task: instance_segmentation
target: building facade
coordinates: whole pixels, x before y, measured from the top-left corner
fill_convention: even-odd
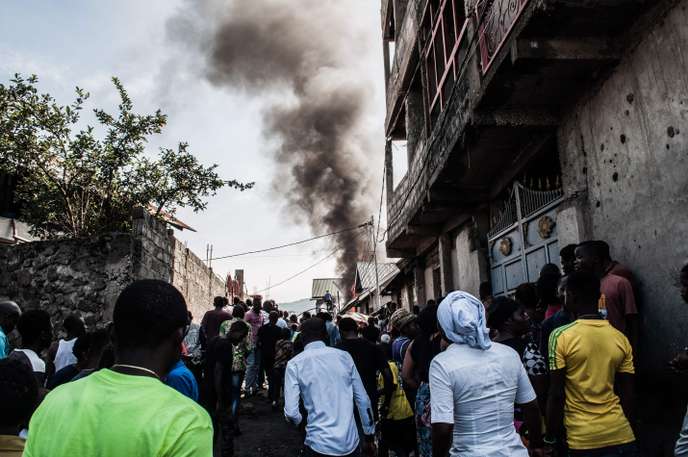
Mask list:
[[[688,258],[688,245],[681,240],[688,228],[688,60],[680,50],[688,47],[688,0],[622,0],[612,1],[514,0],[382,0],[382,18],[387,96],[385,171],[387,180],[388,256],[402,258],[404,278],[397,294],[419,305],[459,288],[478,295],[480,283],[491,281],[494,294],[506,294],[523,282],[535,281],[544,263],[559,263],[559,248],[592,238],[609,242],[613,257],[630,267],[637,277],[643,332],[639,364],[646,373],[661,373],[665,364],[685,342],[688,319],[676,286],[679,268]]]

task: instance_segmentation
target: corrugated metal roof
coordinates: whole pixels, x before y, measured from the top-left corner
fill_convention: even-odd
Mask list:
[[[365,262],[361,261],[357,263],[357,275],[360,286],[364,290],[375,289],[377,286],[376,282],[375,263],[373,262]],[[378,263],[377,269],[379,277],[380,289],[382,290],[400,271],[396,264],[392,262],[387,263]]]
[[[13,244],[19,242],[26,242],[37,241],[30,233],[30,227],[25,223],[12,218],[0,217],[0,243],[6,243]]]
[[[325,295],[328,289],[332,295],[336,298],[337,291],[343,291],[344,289],[342,286],[342,278],[321,278],[319,279],[313,279],[312,288],[312,299],[322,299]]]

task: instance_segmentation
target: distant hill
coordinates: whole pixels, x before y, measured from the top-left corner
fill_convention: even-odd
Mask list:
[[[306,311],[310,310],[315,307],[315,301],[313,301],[309,298],[305,298],[294,302],[284,303],[279,303],[279,309],[282,310],[297,314]]]

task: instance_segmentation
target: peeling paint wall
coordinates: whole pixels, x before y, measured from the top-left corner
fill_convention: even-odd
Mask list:
[[[570,114],[559,130],[560,157],[566,194],[572,200],[564,207],[566,219],[577,222],[579,239],[565,239],[562,243],[579,240],[588,236],[609,241],[614,257],[631,268],[639,280],[643,327],[641,363],[646,368],[661,369],[669,358],[688,343],[688,311],[681,300],[677,286],[678,271],[688,255],[688,107],[688,0],[682,0],[651,30],[639,45],[625,57],[614,73]]]

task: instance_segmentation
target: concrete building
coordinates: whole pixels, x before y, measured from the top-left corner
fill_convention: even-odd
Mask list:
[[[684,50],[688,47],[688,0],[617,0],[613,1],[513,0],[381,0],[387,94],[386,161],[388,225],[387,256],[403,258],[404,280],[399,282],[409,300],[420,304],[458,288],[477,294],[481,282],[492,281],[494,294],[510,293],[518,284],[536,279],[542,264],[558,262],[559,247],[589,239],[604,239],[611,245],[613,257],[630,267],[638,279],[643,328],[640,357],[641,371],[649,377],[665,375],[664,364],[687,342],[688,316],[675,285],[679,267],[688,257],[688,244],[680,240],[688,231],[688,63]]]

